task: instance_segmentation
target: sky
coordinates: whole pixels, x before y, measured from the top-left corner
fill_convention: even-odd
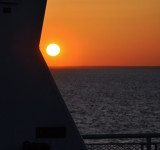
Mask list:
[[[48,0],[46,10],[40,44],[40,49],[49,67],[62,66],[160,66],[160,0]],[[59,45],[61,49],[61,53],[57,56],[52,57],[46,54],[46,50],[47,44],[55,43]]]

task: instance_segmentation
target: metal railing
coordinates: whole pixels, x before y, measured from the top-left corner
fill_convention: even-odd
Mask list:
[[[82,135],[83,138],[86,144],[88,150],[160,150],[160,134],[98,134],[96,135]]]

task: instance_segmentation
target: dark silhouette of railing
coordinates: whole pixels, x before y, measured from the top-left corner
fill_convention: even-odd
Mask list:
[[[82,135],[83,138],[86,144],[88,150],[160,150],[160,134],[98,134],[96,135]]]

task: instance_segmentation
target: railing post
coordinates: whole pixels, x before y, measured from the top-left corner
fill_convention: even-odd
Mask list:
[[[145,145],[141,144],[141,150],[144,150],[144,146]]]
[[[157,144],[155,144],[155,150],[157,150]]]
[[[147,139],[147,150],[151,150],[151,138],[149,136]]]

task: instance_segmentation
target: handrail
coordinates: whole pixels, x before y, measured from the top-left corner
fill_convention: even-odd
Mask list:
[[[82,135],[83,139],[109,139],[124,138],[160,138],[160,133],[154,133],[156,134],[153,133],[151,134],[95,134],[91,135],[91,134],[86,135]]]
[[[108,139],[126,139],[124,138],[128,139],[127,138],[133,139],[137,138],[140,139],[144,138],[142,139],[146,139],[146,143],[132,143],[133,144],[139,144],[141,145],[141,149],[144,150],[144,145],[146,145],[147,150],[152,150],[152,145],[154,145],[155,149],[156,150],[157,150],[157,144],[160,144],[160,143],[158,143],[152,142],[152,138],[160,138],[160,133],[153,133],[149,134],[100,134],[86,135],[82,135],[82,138],[85,140],[93,140]],[[100,145],[103,143],[89,143],[91,144],[86,144],[89,145]],[[113,143],[112,143],[107,143],[104,145],[113,144]],[[117,145],[120,144],[120,143],[114,143],[115,144]],[[123,144],[125,143],[121,143],[122,144]],[[131,143],[127,143],[130,144],[131,144]]]

